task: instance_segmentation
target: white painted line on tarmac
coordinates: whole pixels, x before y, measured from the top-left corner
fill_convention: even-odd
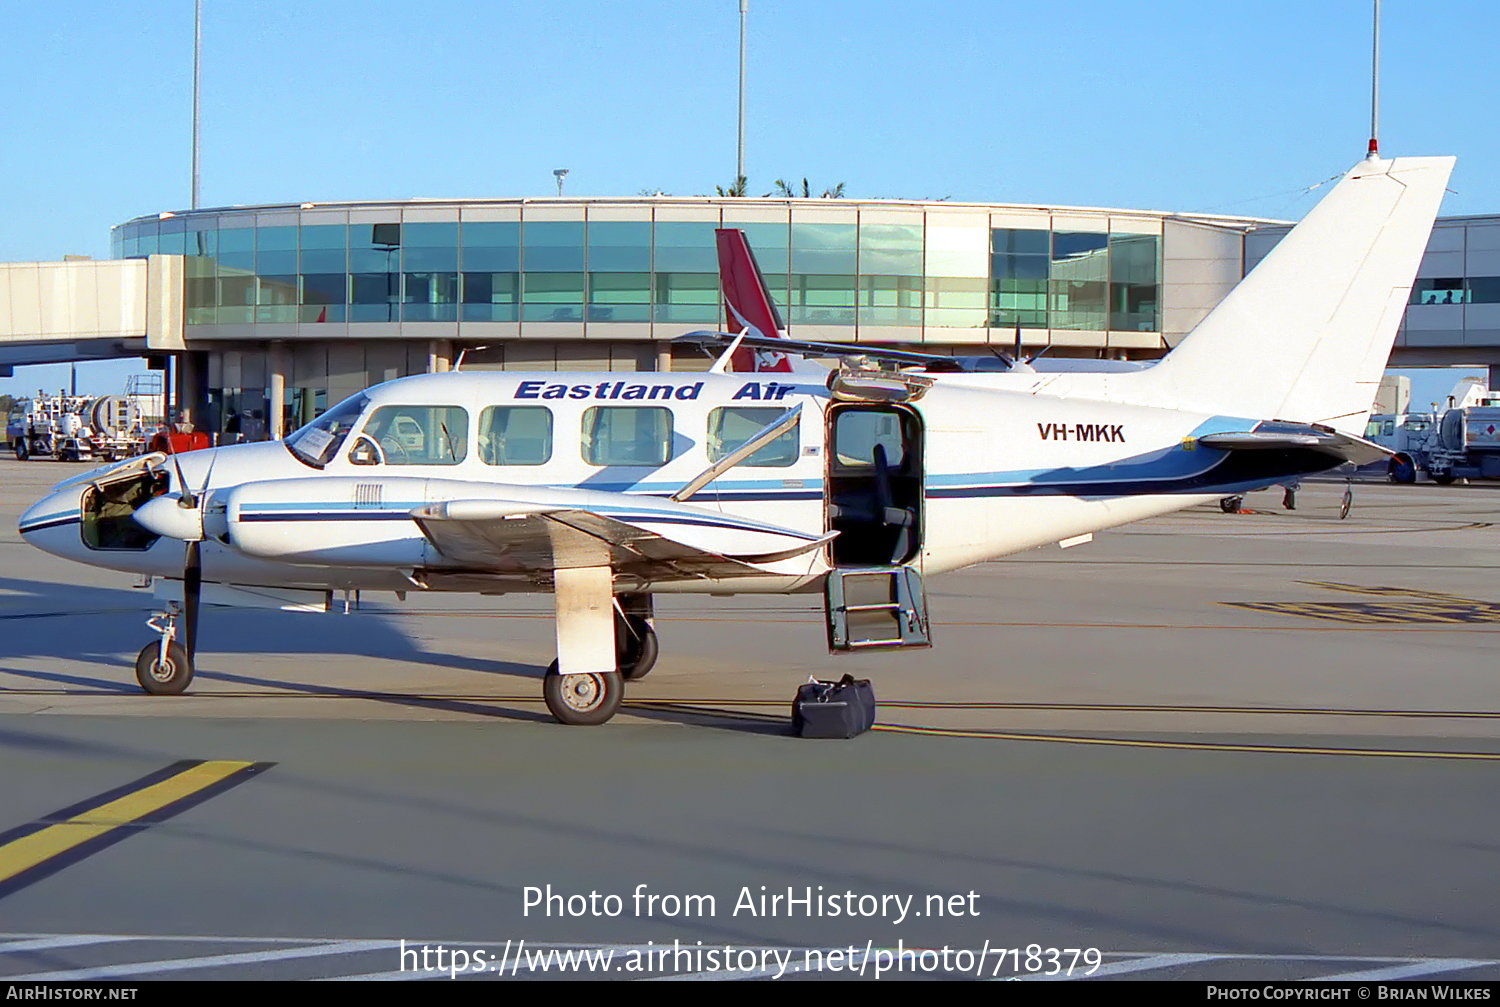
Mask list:
[[[149,975],[166,972],[234,965],[254,964],[259,962],[334,955],[381,949],[395,949],[396,945],[387,940],[343,941],[341,942],[272,950],[145,962],[125,963],[80,969],[4,977],[9,981],[73,981]]]
[[[89,945],[130,940],[135,938],[108,935],[72,935],[45,937],[16,941],[0,944],[0,954]]]
[[[1077,969],[1072,976],[1062,972],[1053,975],[1039,974],[1021,975],[1014,977],[1021,981],[1056,981],[1083,980],[1112,975],[1118,975],[1217,960],[1234,956],[1218,954],[1201,954],[1184,953],[1180,954],[1161,954],[1133,960],[1107,964],[1087,973]]]
[[[1448,959],[1426,959],[1412,963],[1362,971],[1315,977],[1306,981],[1336,982],[1347,982],[1397,980],[1462,970],[1470,968],[1495,965],[1500,963],[1494,960]]]

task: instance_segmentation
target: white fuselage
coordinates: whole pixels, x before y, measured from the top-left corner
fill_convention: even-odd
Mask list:
[[[550,494],[565,495],[568,507],[625,495],[643,502],[669,496],[710,465],[711,414],[723,408],[763,407],[768,417],[800,403],[803,410],[793,449],[780,452],[774,465],[740,464],[707,485],[687,502],[694,508],[818,536],[830,530],[830,443],[833,415],[843,408],[882,408],[836,401],[819,375],[479,372],[416,376],[373,387],[362,412],[341,434],[321,469],[303,460],[283,442],[234,445],[176,456],[165,467],[177,492],[176,465],[190,490],[204,488],[202,571],[207,582],[342,589],[476,589],[471,582],[441,576],[453,564],[429,542],[409,512],[424,505],[471,499],[547,502]],[[920,480],[920,545],[907,560],[930,575],[1196,504],[1242,486],[1215,473],[1227,454],[1194,443],[1199,434],[1252,429],[1256,421],[1077,397],[1098,376],[1051,375],[1040,389],[1033,375],[944,378],[903,408],[921,430],[912,469]],[[142,548],[100,548],[81,525],[91,485],[108,474],[73,479],[25,513],[20,526],[29,542],[57,555],[101,567],[165,577],[181,576],[182,543],[159,537]],[[585,412],[598,407],[667,409],[671,428],[669,455],[663,464],[592,464],[586,459]],[[826,549],[749,578],[660,578],[632,590],[710,592],[786,592],[813,588],[834,560]],[[377,408],[394,405],[433,408],[455,428],[442,464],[418,456],[419,433],[391,428],[375,461],[356,462],[354,450]],[[522,406],[550,411],[550,451],[528,454],[526,464],[494,464],[495,449],[483,441],[486,408]],[[544,582],[519,576],[489,585],[496,591],[547,589]]]

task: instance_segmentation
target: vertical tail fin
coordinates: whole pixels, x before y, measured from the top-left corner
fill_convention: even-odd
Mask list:
[[[728,330],[771,338],[785,337],[785,327],[742,229],[715,229],[721,288],[723,296]],[[735,351],[729,369],[736,372],[789,372],[793,369],[786,355],[772,351],[741,348]]]
[[[1323,423],[1345,432],[1361,434],[1385,366],[1454,161],[1450,156],[1383,160],[1372,157],[1355,166],[1162,362],[1144,373],[1158,402],[1240,415]]]

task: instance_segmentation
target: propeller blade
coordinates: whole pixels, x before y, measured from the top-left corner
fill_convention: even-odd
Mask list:
[[[1015,333],[1014,352],[1013,359],[1017,361],[1023,361],[1023,349],[1021,327],[1019,321],[1015,328]]]
[[[186,480],[177,455],[172,455],[172,461],[176,471],[179,489],[179,506],[190,509],[197,506],[197,499]]]
[[[183,624],[182,643],[190,662],[194,659],[202,583],[200,541],[187,541],[185,550],[183,580]]]

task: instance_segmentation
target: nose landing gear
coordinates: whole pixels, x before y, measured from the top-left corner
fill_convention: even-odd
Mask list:
[[[152,695],[177,695],[186,690],[193,677],[192,662],[185,647],[177,641],[179,609],[174,601],[165,612],[159,613],[147,620],[147,625],[161,635],[160,639],[146,645],[139,654],[135,662],[137,680],[145,692]]]

